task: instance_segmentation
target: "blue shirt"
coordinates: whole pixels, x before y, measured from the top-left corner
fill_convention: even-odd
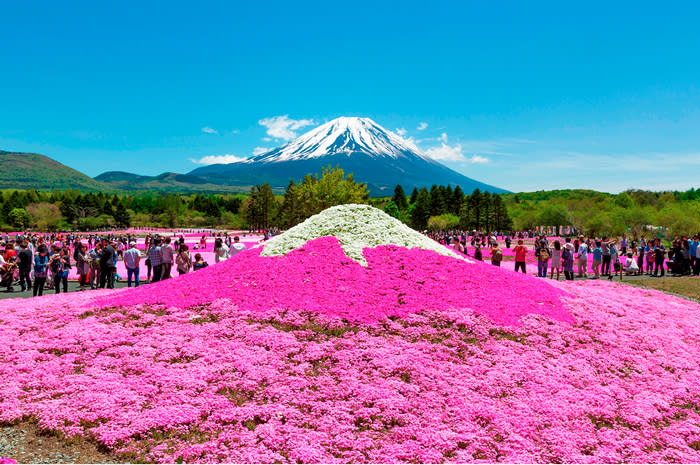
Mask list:
[[[594,261],[602,261],[602,255],[603,253],[601,248],[600,247],[596,247],[596,248],[592,250],[593,257]]]
[[[692,257],[696,257],[697,255],[698,242],[692,241],[690,241],[689,244],[689,248],[690,256]]]

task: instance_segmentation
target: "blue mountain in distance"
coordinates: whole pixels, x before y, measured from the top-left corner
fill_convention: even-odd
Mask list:
[[[387,130],[368,118],[350,117],[340,117],[322,125],[275,149],[240,162],[210,165],[193,170],[188,175],[206,179],[209,183],[233,186],[249,186],[267,182],[276,190],[283,190],[291,179],[298,181],[308,174],[320,173],[322,168],[339,166],[347,173],[353,173],[355,180],[367,184],[371,194],[375,196],[391,195],[395,186],[400,183],[408,193],[415,187],[429,187],[434,184],[460,186],[464,192],[471,193],[475,188],[493,193],[506,193],[504,189],[482,183],[461,174],[432,159],[420,151],[414,144]]]

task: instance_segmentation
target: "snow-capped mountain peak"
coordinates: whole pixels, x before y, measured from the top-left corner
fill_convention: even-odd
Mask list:
[[[339,117],[307,132],[285,145],[250,159],[247,161],[270,162],[278,162],[296,160],[305,160],[338,154],[364,153],[373,157],[383,157],[398,158],[415,156],[427,160],[431,160],[419,150],[413,143],[382,127],[369,118],[353,117]]]

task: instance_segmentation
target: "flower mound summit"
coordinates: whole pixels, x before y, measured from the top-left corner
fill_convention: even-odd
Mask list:
[[[210,462],[700,462],[699,304],[660,293],[604,282],[552,284],[486,264],[455,258],[445,249],[368,206],[345,206],[328,210],[258,248],[192,274],[136,289],[71,294],[0,302],[0,378],[0,422],[30,420],[60,436],[84,435],[126,460]]]

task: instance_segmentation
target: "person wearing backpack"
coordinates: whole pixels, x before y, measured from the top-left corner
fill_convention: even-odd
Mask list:
[[[176,262],[177,270],[180,275],[188,273],[192,266],[192,261],[188,246],[183,243],[180,248],[176,257]]]
[[[564,274],[566,280],[574,280],[574,273],[573,269],[574,265],[574,254],[571,248],[565,246],[561,251],[561,260],[563,263]],[[558,278],[559,272],[557,269],[557,280]]]
[[[501,262],[503,259],[503,254],[497,243],[492,247],[491,254],[491,264],[500,267]]]
[[[48,249],[43,245],[38,248],[38,252],[34,259],[34,272],[33,295],[34,297],[43,295],[44,284],[46,283],[48,266],[49,262]]]
[[[541,240],[537,249],[536,250],[536,256],[538,260],[538,277],[546,278],[548,265],[551,254],[549,250],[545,241]]]

